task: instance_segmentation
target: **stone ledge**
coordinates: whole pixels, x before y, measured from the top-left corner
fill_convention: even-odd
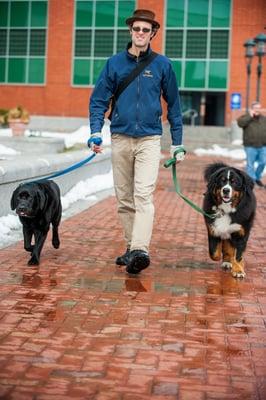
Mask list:
[[[19,137],[11,136],[13,137],[5,136],[1,136],[1,130],[0,132],[0,141],[3,146],[9,147],[22,154],[29,153],[34,154],[45,153],[49,154],[50,153],[55,153],[62,152],[65,147],[64,139],[59,138],[55,138],[35,137],[31,136],[29,137],[23,136]]]
[[[62,170],[90,156],[91,152],[86,150],[58,154],[44,154],[36,156],[31,156],[27,155],[19,156],[12,160],[5,160],[0,162],[0,201],[1,207],[0,216],[6,215],[11,212],[10,207],[10,199],[14,190],[20,183],[42,178],[53,173]],[[82,180],[85,180],[93,176],[105,174],[109,172],[111,168],[111,148],[105,147],[105,154],[99,154],[87,164],[71,172],[54,179],[58,183],[62,196],[66,193],[77,183]]]

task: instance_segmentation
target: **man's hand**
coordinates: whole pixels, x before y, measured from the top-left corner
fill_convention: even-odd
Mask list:
[[[92,134],[88,141],[88,146],[93,152],[97,153],[101,153],[102,151],[102,140],[101,133],[96,133]]]
[[[170,149],[171,158],[175,158],[176,159],[176,163],[178,163],[184,160],[186,152],[186,151],[183,145],[177,145],[179,146],[172,145]]]

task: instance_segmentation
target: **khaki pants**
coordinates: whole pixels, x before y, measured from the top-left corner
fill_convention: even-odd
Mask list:
[[[132,250],[137,249],[148,251],[152,233],[154,215],[153,194],[155,188],[158,174],[161,150],[160,139],[158,135],[135,138],[120,134],[112,134],[112,160],[114,183],[115,191],[118,203],[118,212],[125,234],[126,246]]]

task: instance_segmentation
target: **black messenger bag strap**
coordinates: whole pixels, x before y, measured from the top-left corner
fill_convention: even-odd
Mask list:
[[[113,111],[115,104],[115,103],[121,94],[132,81],[143,71],[145,67],[146,67],[157,57],[158,53],[151,51],[151,52],[148,57],[140,61],[135,69],[133,69],[127,77],[121,82],[120,83],[117,88],[111,99],[111,110],[109,116],[108,115],[109,120],[111,120]]]

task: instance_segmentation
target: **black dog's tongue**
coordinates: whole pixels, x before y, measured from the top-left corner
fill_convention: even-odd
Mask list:
[[[22,211],[20,211],[16,213],[20,216],[26,217],[30,217],[28,214]]]

